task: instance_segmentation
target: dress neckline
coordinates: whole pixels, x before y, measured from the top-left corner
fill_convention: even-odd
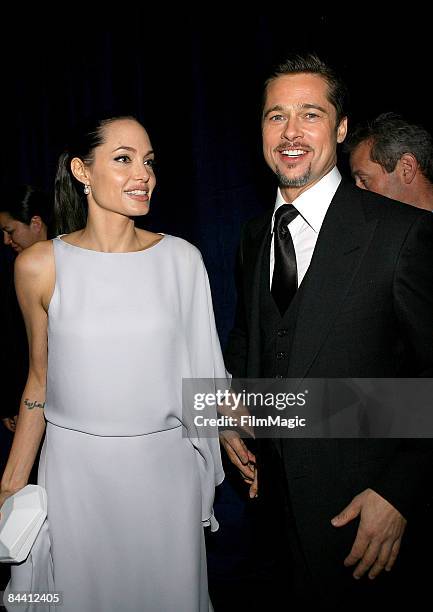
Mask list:
[[[92,253],[104,255],[134,255],[149,251],[155,248],[160,244],[166,240],[167,235],[163,234],[161,239],[156,243],[143,249],[135,251],[121,252],[105,252],[92,249],[89,249],[72,244],[62,240],[62,236],[68,235],[66,234],[61,234],[54,238],[61,243],[73,248]]]

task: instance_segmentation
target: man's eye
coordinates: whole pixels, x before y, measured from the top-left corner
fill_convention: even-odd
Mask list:
[[[314,119],[320,116],[315,113],[306,113],[305,117],[308,119]]]
[[[270,116],[270,121],[272,121],[276,122],[284,120],[284,117],[281,115],[274,115]]]
[[[122,155],[115,158],[115,161],[119,161],[121,163],[126,163],[130,161],[130,157],[127,155]]]

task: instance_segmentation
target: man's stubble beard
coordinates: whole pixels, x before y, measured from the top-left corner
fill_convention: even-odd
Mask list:
[[[293,178],[289,178],[284,175],[280,172],[278,168],[276,168],[275,173],[279,181],[280,187],[302,187],[308,184],[311,176],[311,167],[310,165],[306,172],[301,176]]]

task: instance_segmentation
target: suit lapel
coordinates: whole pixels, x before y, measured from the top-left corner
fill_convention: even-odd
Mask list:
[[[362,192],[342,181],[331,203],[321,228],[309,269],[298,291],[297,300],[298,312],[288,371],[288,377],[300,378],[305,377],[327,336],[372,238],[377,220],[366,221],[362,205]]]

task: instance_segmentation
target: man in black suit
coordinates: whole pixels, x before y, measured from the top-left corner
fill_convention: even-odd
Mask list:
[[[279,180],[275,209],[245,224],[240,245],[240,276],[236,317],[226,352],[227,368],[235,378],[381,378],[433,376],[433,217],[429,213],[356,188],[342,178],[336,166],[337,146],[346,137],[347,121],[344,111],[344,87],[334,72],[315,55],[291,56],[266,83],[262,121],[264,158]],[[410,533],[428,496],[433,468],[432,442],[421,439],[293,439],[258,440],[259,501],[283,481],[286,535],[281,562],[292,559],[288,597],[297,596],[300,603],[320,603],[321,609],[342,609],[378,602],[382,594],[388,603],[413,588],[396,576],[409,581],[405,559],[410,559]],[[281,296],[274,274],[281,269],[274,228],[282,220],[295,254],[296,293],[289,303],[284,303],[288,285]],[[251,466],[256,458],[234,432],[222,433],[221,440],[228,455],[251,484],[251,497],[256,493],[257,473]]]

